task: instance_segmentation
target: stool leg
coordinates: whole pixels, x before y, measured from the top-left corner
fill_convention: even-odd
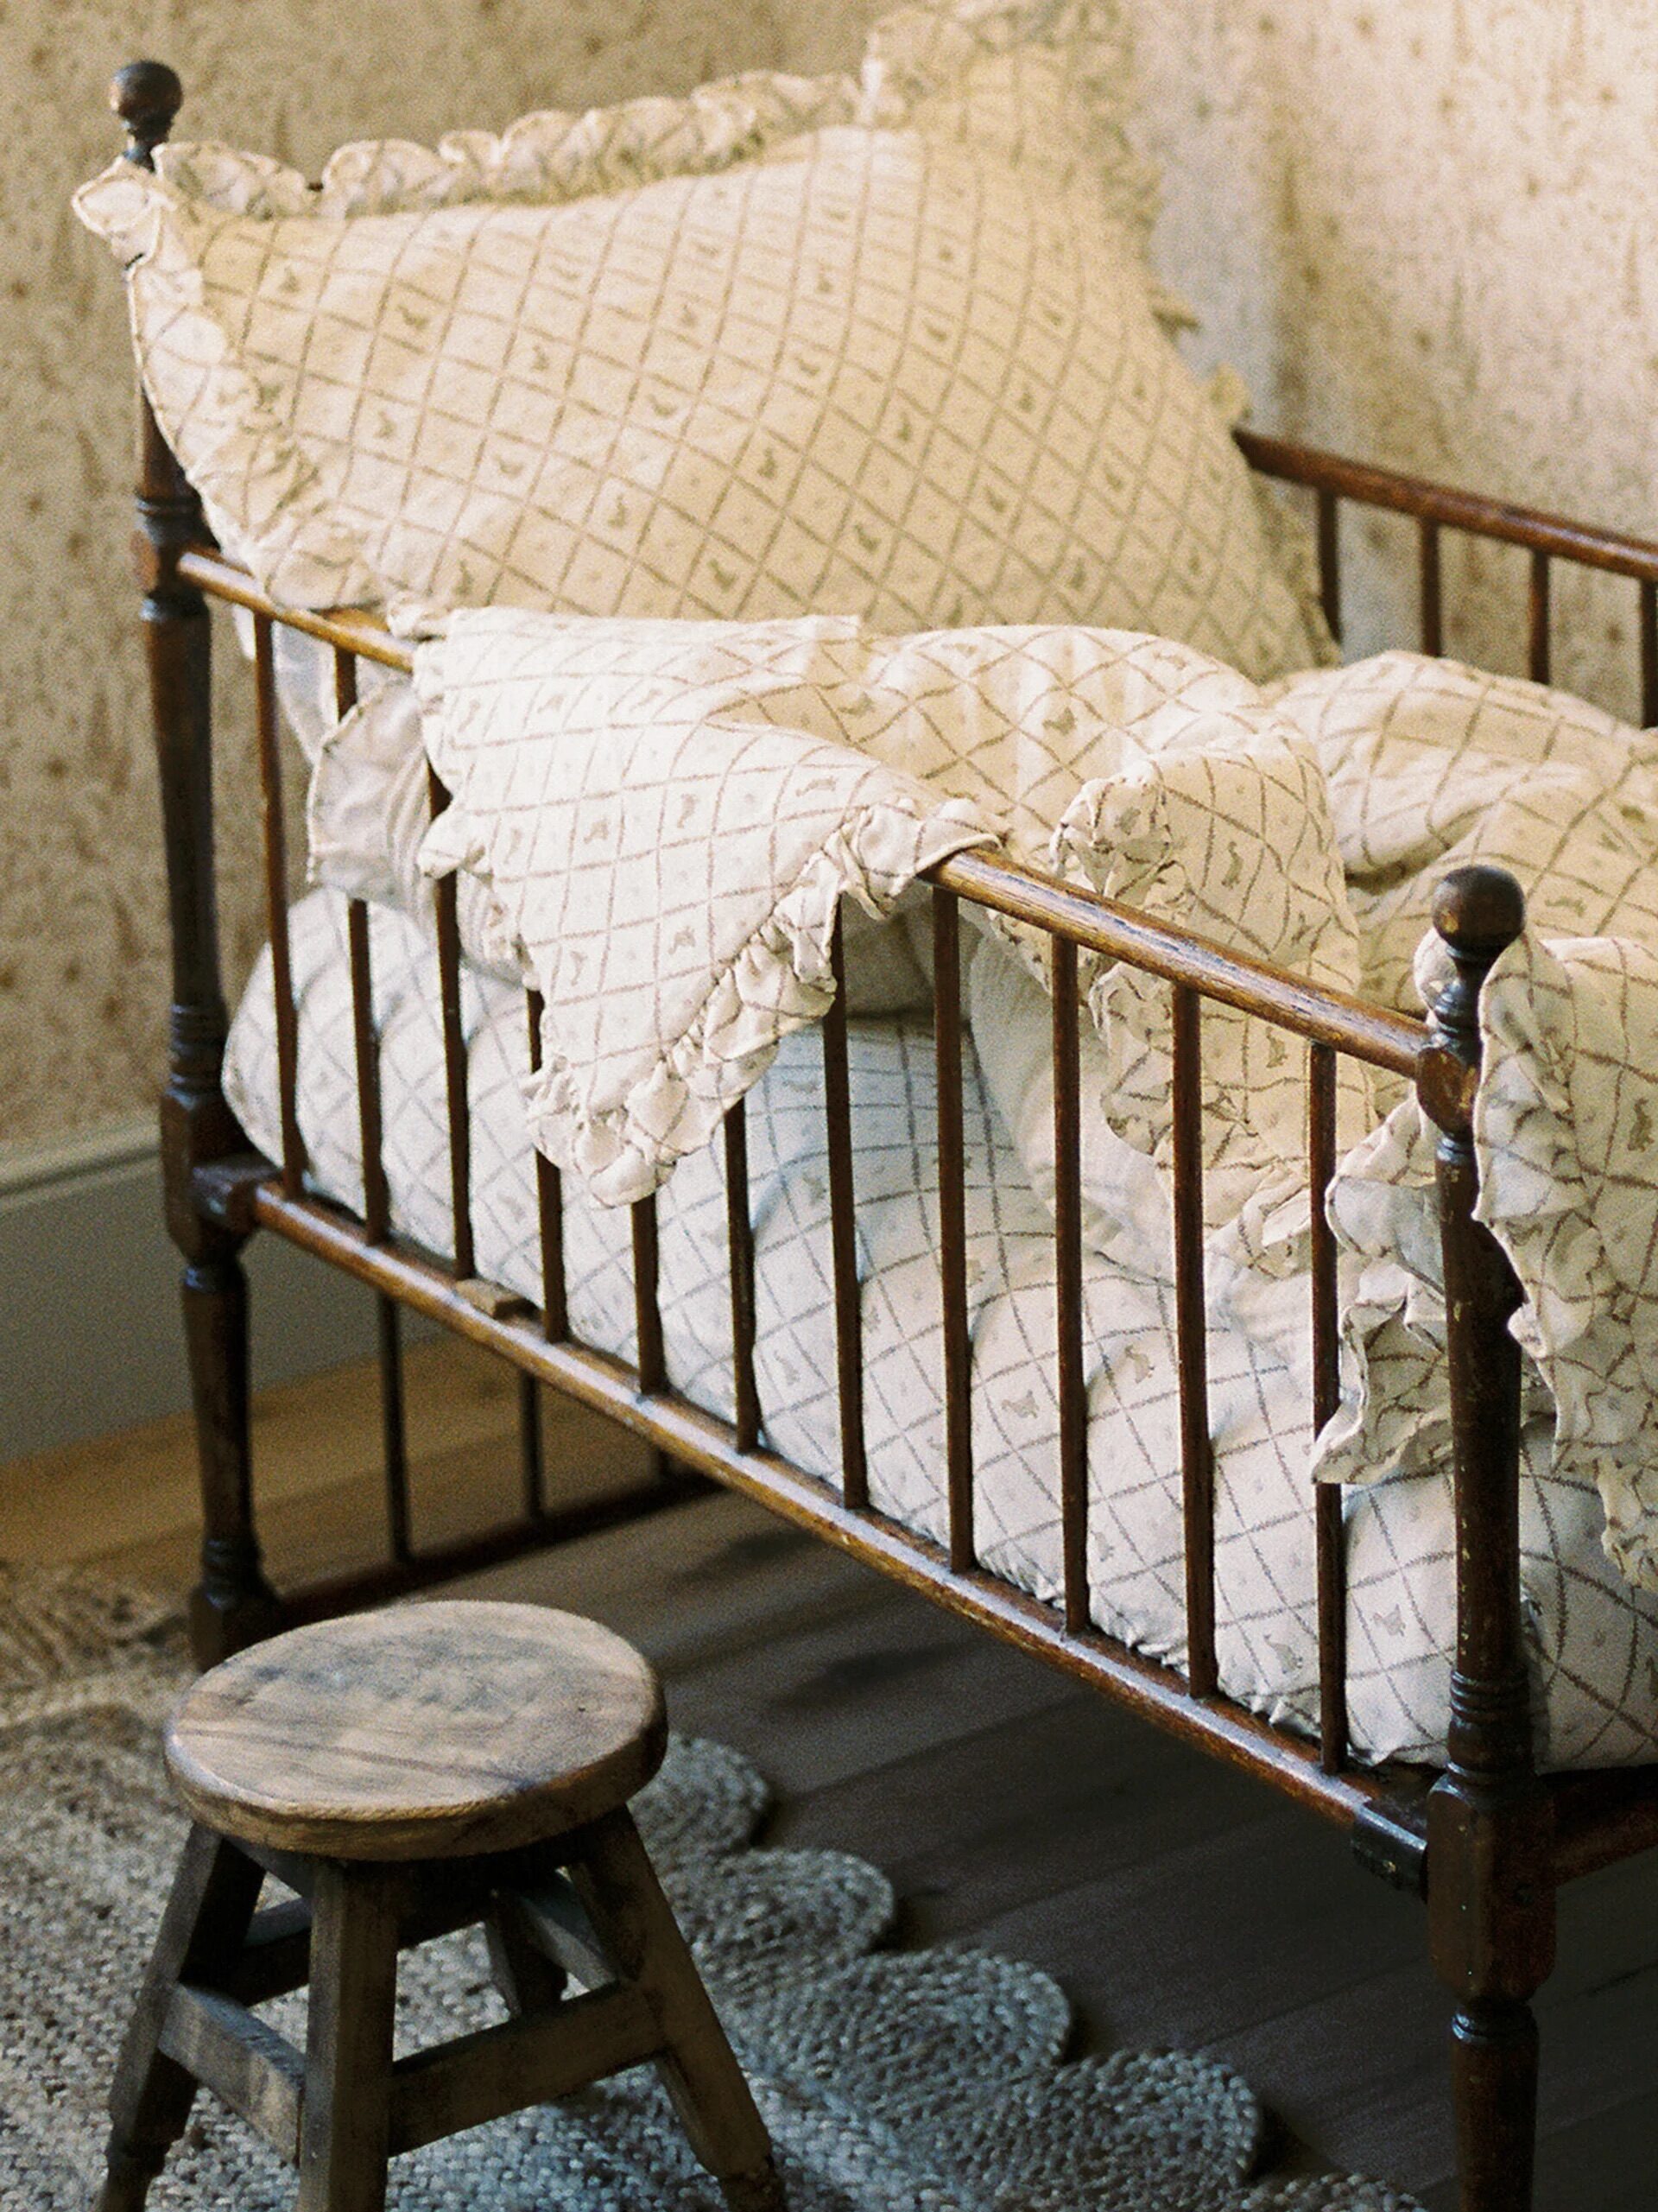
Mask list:
[[[784,2212],[784,2199],[764,2125],[630,1815],[623,1809],[594,1823],[566,1871],[618,1973],[638,1987],[653,2007],[667,2048],[656,2061],[697,2157],[719,2183],[731,2212]]]
[[[391,1882],[375,1867],[317,1861],[313,1885],[309,2006],[296,2212],[383,2212],[386,2196],[398,1931]]]
[[[243,1944],[263,1879],[261,1870],[229,1843],[196,1825],[187,1840],[140,1995],[125,2038],[111,2095],[111,2126],[104,2182],[95,2202],[97,2212],[139,2212],[169,2148],[184,2129],[198,2085],[193,2075],[160,2050],[159,2040],[174,1987],[180,1981],[210,1981],[226,1968]]]
[[[493,1981],[511,2013],[524,2014],[550,2010],[561,2000],[566,1977],[562,1968],[542,1949],[526,1924],[522,1906],[510,1892],[498,1892],[491,1900],[484,1923]]]

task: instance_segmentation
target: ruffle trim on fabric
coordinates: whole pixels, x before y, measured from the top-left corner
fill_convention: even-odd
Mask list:
[[[554,1163],[579,1176],[595,1201],[611,1207],[634,1202],[662,1187],[679,1159],[712,1142],[731,1107],[762,1077],[786,1035],[820,1020],[833,1002],[832,942],[839,901],[850,897],[876,918],[886,918],[919,873],[956,852],[998,841],[970,802],[956,799],[914,813],[895,800],[862,807],[814,852],[748,939],[718,973],[693,1017],[618,1101],[599,1106],[564,1050],[555,1005],[549,996],[541,1026],[542,1065],[526,1078],[524,1090],[531,1139]],[[437,819],[421,847],[421,867],[434,877],[461,868],[492,889],[486,840],[464,809],[455,805]],[[533,973],[531,955],[503,922],[490,955]]]
[[[187,392],[150,374],[143,323],[135,312],[131,325],[143,382],[164,435],[208,507],[233,514],[259,547],[258,580],[278,603],[303,606],[370,603],[382,597],[380,586],[361,559],[352,536],[335,521],[329,496],[287,425],[277,417],[206,300],[199,231],[218,219],[174,198],[155,179],[124,162],[78,193],[74,206],[91,227],[110,239],[129,269],[142,266],[149,296],[148,326],[174,333],[183,325],[193,342],[196,383]]]
[[[842,124],[882,130],[904,127],[927,101],[956,91],[976,64],[1035,47],[1062,55],[1076,97],[1118,106],[1129,73],[1125,33],[1106,0],[939,0],[896,10],[870,28],[858,77],[840,71],[811,77],[768,71],[744,72],[676,97],[646,96],[603,109],[532,111],[497,134],[478,130],[448,133],[433,148],[398,138],[352,142],[333,152],[315,186],[288,165],[216,142],[179,142],[157,148],[153,174],[121,159],[75,194],[76,212],[130,264],[149,250],[140,233],[152,212],[195,206],[223,215],[269,220],[310,217],[334,219],[421,212],[481,201],[559,202],[725,168],[802,134]],[[1133,186],[1144,229],[1155,209],[1155,174],[1113,133],[1111,172]]]

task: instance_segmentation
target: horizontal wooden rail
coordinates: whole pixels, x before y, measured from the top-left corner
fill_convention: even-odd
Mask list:
[[[973,903],[1195,992],[1199,995],[1261,1017],[1310,1040],[1413,1081],[1421,1073],[1432,1050],[1426,1025],[1411,1017],[1320,987],[1294,974],[1250,959],[1177,926],[1156,921],[1082,887],[1069,885],[1003,855],[966,851],[942,862],[928,871],[934,882]]]
[[[406,674],[413,674],[413,649],[396,639],[370,616],[353,608],[317,612],[280,606],[268,597],[246,569],[206,548],[182,554],[178,563],[180,577],[216,599],[281,622],[284,625],[332,646]]]
[[[1348,1771],[1336,1777],[1320,1772],[1317,1744],[1297,1742],[1225,1699],[1194,1702],[1183,1676],[1098,1632],[1068,1633],[1061,1613],[983,1569],[956,1573],[945,1549],[872,1510],[847,1508],[832,1486],[767,1450],[740,1451],[731,1425],[669,1391],[644,1394],[635,1371],[611,1355],[575,1342],[548,1343],[535,1315],[491,1315],[459,1294],[445,1268],[396,1245],[370,1245],[355,1220],[320,1201],[286,1199],[273,1171],[253,1198],[256,1222],[341,1270],[367,1282],[656,1444],[676,1463],[716,1478],[967,1618],[993,1627],[1002,1638],[1085,1681],[1109,1683],[1115,1695],[1176,1735],[1208,1743],[1234,1764],[1269,1775],[1277,1786],[1335,1822],[1347,1823],[1384,1807],[1401,1785],[1385,1773]]]
[[[1658,581],[1658,544],[1437,484],[1245,429],[1234,432],[1236,442],[1250,466],[1262,474],[1364,505],[1383,509],[1636,580]]]
[[[927,871],[934,884],[969,901],[1177,984],[1411,1081],[1420,1075],[1431,1047],[1426,1025],[1410,1017],[1328,990],[1165,922],[994,852],[971,852],[956,855]],[[413,669],[412,653],[354,611],[298,614],[275,608],[246,573],[217,555],[202,553],[183,556],[182,573],[212,595],[286,623],[328,643],[407,672]]]

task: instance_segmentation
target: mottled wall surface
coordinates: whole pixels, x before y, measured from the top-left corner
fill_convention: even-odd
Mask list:
[[[1255,390],[1257,421],[1294,436],[1650,536],[1658,529],[1658,15],[1650,0],[1129,0],[1136,10],[1145,148],[1164,163],[1166,206],[1157,244],[1164,272],[1203,312],[1199,353],[1234,360]],[[1556,633],[1560,678],[1629,712],[1635,587],[1581,588],[1562,579]],[[1523,664],[1523,557],[1487,553],[1472,567],[1447,565],[1447,583],[1461,606],[1451,647],[1517,670]],[[1367,563],[1350,650],[1410,633],[1408,553],[1395,524],[1376,526],[1389,555]]]
[[[146,1110],[157,1084],[167,979],[164,913],[145,696],[129,564],[131,378],[119,276],[106,251],[74,221],[67,197],[119,147],[104,95],[113,68],[142,53],[173,61],[189,88],[180,133],[225,137],[312,168],[342,139],[386,133],[428,139],[460,124],[499,127],[531,106],[590,105],[655,89],[683,90],[708,76],[745,67],[817,67],[845,27],[794,0],[649,0],[621,10],[598,0],[0,0],[0,1147],[54,1138]],[[221,898],[232,982],[243,973],[261,931],[247,751],[225,745],[222,814],[227,831]]]
[[[1658,531],[1658,26],[1647,0],[1127,0],[1137,23],[1144,145],[1166,168],[1159,263],[1205,318],[1195,355],[1241,366],[1266,426],[1643,531]],[[126,561],[127,358],[115,271],[66,211],[66,194],[111,149],[101,87],[111,67],[141,50],[174,60],[192,88],[184,125],[313,165],[341,137],[503,123],[528,106],[606,100],[753,65],[815,69],[850,60],[872,0],[649,0],[622,12],[593,0],[0,0],[0,116],[7,183],[0,278],[0,522],[8,555],[0,567],[0,1141],[50,1137],[142,1109],[154,1087],[166,962],[152,777]],[[1629,594],[1561,590],[1561,672],[1610,704],[1628,706]],[[1492,556],[1446,567],[1461,609],[1452,645],[1514,667],[1523,578],[1516,564]],[[1358,535],[1354,646],[1408,634],[1408,548]],[[226,931],[241,964],[259,934],[250,844],[231,847]],[[251,822],[244,764],[230,770],[225,814]]]

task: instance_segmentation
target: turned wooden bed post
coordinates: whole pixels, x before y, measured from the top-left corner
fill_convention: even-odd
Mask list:
[[[262,1573],[251,1509],[247,1286],[238,1255],[246,1238],[205,1218],[192,1184],[195,1168],[246,1149],[246,1139],[223,1097],[220,1078],[227,1018],[219,975],[212,819],[210,617],[204,596],[178,575],[179,555],[209,540],[199,505],[142,394],[139,413],[136,556],[141,582],[168,884],[173,984],[168,1032],[168,1074],[160,1107],[167,1225],[183,1257],[182,1302],[199,1448],[203,1514],[202,1575],[191,1604],[192,1638],[198,1659],[206,1665],[274,1627],[278,1605]],[[140,61],[123,69],[113,80],[110,101],[129,133],[128,160],[148,168],[182,103],[179,78],[161,64]]]
[[[1452,2054],[1462,2212],[1525,2212],[1532,2202],[1539,2040],[1529,2001],[1554,1966],[1555,1905],[1549,1800],[1534,1770],[1531,1703],[1521,1601],[1519,1504],[1520,1355],[1508,1327],[1522,1296],[1509,1261],[1489,1231],[1473,1219],[1478,1180],[1469,1112],[1480,1058],[1479,993],[1493,962],[1524,927],[1524,898],[1512,878],[1490,867],[1465,867],[1448,876],[1435,898],[1433,919],[1454,961],[1454,978],[1433,1013],[1440,1076],[1423,1087],[1424,1103],[1441,1130],[1438,1169],[1448,1326],[1456,1495],[1458,1628],[1446,1771],[1429,1799],[1427,1876],[1430,1940],[1435,1971],[1455,1999]]]

